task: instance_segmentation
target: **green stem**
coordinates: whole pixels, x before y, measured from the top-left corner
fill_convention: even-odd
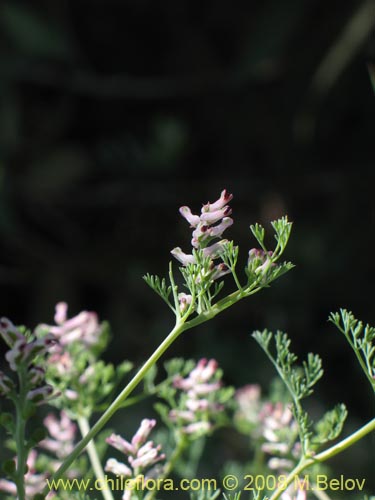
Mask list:
[[[371,432],[375,430],[375,418],[346,438],[330,448],[318,454],[313,457],[314,461],[322,462],[332,457],[348,448],[358,441]]]
[[[225,297],[219,301],[208,310],[200,314],[194,318],[189,321],[185,323],[185,330],[190,329],[211,319],[243,298],[250,296],[261,290],[265,286],[259,285],[258,281],[248,287],[242,290],[238,290]]]
[[[158,347],[146,362],[103,414],[91,429],[76,446],[69,456],[66,458],[60,467],[51,477],[51,481],[60,479],[79,455],[86,447],[88,444],[110,419],[116,412],[120,408],[122,404],[143,379],[148,371],[187,327],[182,323],[176,323],[176,325],[162,343]],[[48,484],[42,492],[46,496],[49,492]]]
[[[242,292],[243,288],[238,278],[237,274],[235,270],[235,267],[233,267],[232,269],[231,267],[231,272],[236,285],[238,289],[238,290]]]
[[[19,393],[19,398],[16,404],[16,426],[15,437],[17,452],[17,467],[15,480],[17,487],[18,500],[25,500],[25,478],[27,457],[26,455],[27,451],[25,445],[25,437],[26,421],[24,413],[26,398],[26,376],[24,368],[19,368],[19,384],[20,388]]]
[[[276,490],[272,495],[269,500],[277,500],[285,490],[303,470],[317,462],[323,462],[331,458],[351,446],[371,432],[375,430],[375,418],[346,438],[330,448],[314,456],[308,457],[303,457],[300,462],[291,472],[283,484],[283,488]]]
[[[105,488],[105,484],[106,482],[104,473],[95,445],[94,440],[91,440],[87,446],[87,451],[90,461],[93,470],[96,477],[100,482],[103,487],[101,490],[104,500],[114,500],[112,493],[110,489]],[[78,417],[78,423],[82,437],[85,437],[90,431],[90,427],[87,418],[83,417]]]
[[[299,463],[291,472],[283,483],[282,488],[278,488],[272,495],[269,500],[277,500],[283,493],[287,488],[303,470],[313,463],[308,460],[310,459],[302,459]]]

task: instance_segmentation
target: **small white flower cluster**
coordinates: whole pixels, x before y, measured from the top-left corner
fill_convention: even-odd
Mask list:
[[[180,376],[176,376],[173,383],[175,387],[182,390],[186,396],[183,401],[183,408],[171,410],[169,414],[171,420],[183,423],[182,429],[184,433],[189,434],[200,433],[209,431],[212,425],[209,419],[210,415],[221,410],[222,406],[208,399],[209,395],[216,392],[221,386],[220,381],[212,380],[216,373],[218,368],[218,364],[215,359],[208,360],[204,358],[199,361],[194,369],[189,374],[187,378],[183,378]]]
[[[280,402],[274,403],[261,400],[261,390],[259,385],[255,384],[249,384],[238,390],[236,394],[236,400],[238,405],[238,409],[236,417],[249,423],[251,427],[251,434],[254,438],[263,440],[261,448],[264,453],[271,455],[271,457],[268,461],[268,467],[272,470],[278,471],[279,474],[283,474],[294,467],[293,458],[298,458],[300,449],[300,442],[296,442],[297,430],[297,424],[291,411],[290,407]],[[307,500],[307,492],[299,488],[296,490],[295,485],[293,484],[283,492],[281,496],[281,500]]]
[[[51,350],[47,361],[49,369],[53,368],[54,373],[59,377],[68,379],[73,376],[77,376],[74,358],[69,350],[71,346],[80,344],[84,348],[89,348],[97,344],[102,332],[102,328],[98,320],[98,316],[95,312],[83,311],[71,318],[67,318],[68,305],[64,302],[58,302],[55,307],[55,318],[56,325],[49,325],[43,324],[38,327],[52,334],[58,339],[58,343]],[[77,391],[67,387],[64,391],[64,395],[67,400],[73,401],[78,400],[79,396]],[[80,376],[79,383],[84,385],[93,369],[90,365]]]
[[[95,312],[83,311],[77,315],[69,319],[67,316],[68,305],[64,302],[59,302],[56,306],[54,320],[55,318],[56,325],[52,326],[46,326],[49,332],[55,336],[59,341],[60,345],[63,346],[78,341],[83,344],[88,346],[95,345],[98,341],[101,332],[101,328],[98,322],[98,317]]]
[[[258,385],[250,384],[236,391],[236,399],[238,406],[237,419],[244,420],[250,424],[251,428],[250,432],[254,439],[262,439],[261,450],[272,457],[268,461],[268,466],[273,470],[277,470],[283,472],[292,468],[294,464],[293,458],[298,456],[300,444],[296,439],[298,434],[296,422],[289,406],[280,402],[274,403],[261,400],[261,391]]]
[[[142,474],[153,465],[165,458],[164,454],[160,453],[161,447],[160,445],[155,446],[152,440],[147,441],[149,435],[156,424],[156,420],[152,419],[143,419],[138,429],[132,438],[130,442],[126,440],[119,435],[113,434],[106,439],[107,443],[126,455],[128,459],[129,466],[112,458],[108,459],[105,468],[105,472],[110,472],[118,476],[122,476],[136,481],[138,476]],[[131,500],[131,489],[125,489],[122,500]]]

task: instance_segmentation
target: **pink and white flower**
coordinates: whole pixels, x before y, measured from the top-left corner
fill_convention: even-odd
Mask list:
[[[121,452],[126,455],[129,466],[112,458],[108,459],[105,466],[105,471],[128,478],[134,478],[134,481],[141,474],[142,474],[155,464],[165,459],[165,455],[159,452],[162,450],[160,445],[155,446],[153,441],[148,440],[149,435],[156,424],[156,420],[152,419],[143,419],[138,429],[132,438],[130,442],[118,435],[114,434],[107,438],[106,442]],[[127,500],[131,499],[131,491],[128,489],[124,491],[122,499]]]
[[[78,341],[88,346],[94,345],[97,343],[102,330],[98,320],[98,315],[94,312],[83,311],[77,315],[69,319],[68,320],[67,313],[68,307],[66,302],[60,302],[56,305],[54,318],[57,325],[53,326],[43,325],[51,333],[56,336],[62,346]]]
[[[211,244],[213,239],[220,238],[225,230],[233,224],[233,220],[229,216],[232,212],[231,208],[226,204],[234,197],[225,190],[223,190],[219,199],[213,203],[208,203],[203,206],[199,216],[192,213],[190,208],[186,206],[180,208],[180,213],[189,223],[193,229],[191,242],[194,249],[203,250],[203,257],[208,257],[212,259],[212,265],[207,276],[201,276],[200,280],[207,278],[213,281],[231,272],[223,263],[215,266],[213,261],[219,257],[223,251],[223,247],[227,242],[227,240],[222,240],[218,242]],[[176,247],[171,252],[174,257],[184,266],[191,264],[196,264],[196,257],[192,254],[187,254],[182,251],[180,247]]]
[[[185,434],[189,434],[206,433],[211,430],[212,425],[209,418],[215,413],[224,409],[221,405],[215,402],[211,396],[221,387],[221,382],[215,379],[218,368],[218,363],[215,359],[208,360],[203,357],[196,365],[186,378],[179,376],[174,377],[173,385],[184,393],[183,406],[177,409],[172,409],[169,414],[171,421],[182,423],[182,429]]]

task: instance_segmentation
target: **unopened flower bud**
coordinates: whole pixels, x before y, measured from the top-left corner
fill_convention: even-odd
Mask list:
[[[221,193],[220,198],[214,202],[212,203],[208,203],[202,207],[202,213],[205,212],[211,211],[211,212],[222,209],[225,205],[226,205],[233,199],[233,195],[229,193],[228,193],[226,189],[224,189]]]
[[[18,340],[22,340],[22,339],[26,340],[24,336],[14,325],[8,318],[2,317],[0,320],[0,334],[3,338],[6,343],[9,347],[13,347],[14,343]]]
[[[34,386],[40,385],[43,380],[44,380],[45,376],[45,371],[42,367],[36,366],[31,366],[28,373],[30,383]]]
[[[192,296],[188,294],[183,293],[179,293],[178,296],[180,312],[183,313],[185,312],[188,307],[191,303],[192,299]]]
[[[45,385],[41,387],[36,389],[31,390],[27,394],[27,399],[33,402],[38,404],[42,404],[46,402],[49,400],[53,393],[53,387],[49,385]]]
[[[4,395],[8,394],[13,390],[15,386],[12,380],[1,371],[0,372],[0,395]]]

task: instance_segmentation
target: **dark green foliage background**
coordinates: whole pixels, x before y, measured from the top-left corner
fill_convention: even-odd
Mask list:
[[[366,65],[374,58],[374,41],[366,33],[359,43],[353,35],[345,45],[341,36],[365,3],[357,1],[291,0],[197,2],[185,0],[90,1],[4,0],[0,6],[0,273],[1,314],[29,326],[52,321],[55,302],[67,300],[72,314],[90,308],[111,323],[114,335],[108,358],[117,363],[127,357],[141,363],[173,324],[167,309],[140,278],[145,272],[166,274],[171,247],[189,248],[189,229],[177,212],[182,203],[198,210],[202,202],[213,201],[224,187],[234,193],[233,208],[235,224],[227,233],[241,245],[244,264],[247,250],[254,245],[248,226],[256,221],[264,223],[286,213],[296,224],[287,256],[297,267],[272,287],[180,339],[170,355],[217,357],[230,384],[268,383],[273,372],[249,334],[255,329],[279,328],[289,332],[297,352],[319,351],[327,371],[311,410],[318,413],[330,403],[345,402],[352,416],[348,429],[372,417],[374,408],[368,388],[343,338],[326,322],[329,312],[343,306],[374,325],[374,275],[374,98]],[[333,462],[337,472],[366,478],[374,467],[374,440],[369,439]],[[333,84],[316,87],[317,71],[334,46],[345,61],[341,72],[333,63],[324,74]],[[218,444],[220,462],[237,452]]]

